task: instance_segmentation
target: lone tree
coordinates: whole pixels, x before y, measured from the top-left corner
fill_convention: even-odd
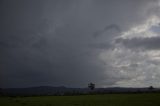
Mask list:
[[[151,86],[150,85],[149,90],[153,90],[154,88],[155,87]]]
[[[90,88],[92,90],[94,90],[95,86],[95,84],[91,83],[88,84],[88,88]]]
[[[0,97],[2,94],[2,88],[0,88]]]

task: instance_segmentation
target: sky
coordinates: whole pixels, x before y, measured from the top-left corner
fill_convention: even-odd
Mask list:
[[[46,86],[55,86],[78,87],[87,87],[87,84],[91,82],[95,83],[96,87],[147,87],[149,86],[160,87],[160,10],[160,0],[1,0],[0,3],[0,87],[4,88],[17,87]]]

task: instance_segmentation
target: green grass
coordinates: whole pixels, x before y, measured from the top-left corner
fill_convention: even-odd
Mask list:
[[[160,94],[156,93],[152,94],[114,94],[96,95],[90,95],[72,96],[50,96],[24,97],[0,97],[0,106],[160,106]]]

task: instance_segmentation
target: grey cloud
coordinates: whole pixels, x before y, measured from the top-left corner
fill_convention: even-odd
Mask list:
[[[118,25],[114,24],[110,24],[112,25],[108,25],[103,29],[94,33],[93,36],[96,37],[100,36],[104,33],[109,30],[114,30],[118,32],[118,33],[121,32],[121,29]]]
[[[138,49],[153,50],[160,49],[160,44],[159,40],[160,42],[160,37],[149,37],[147,38],[137,38],[127,39],[123,39],[121,38],[116,40],[116,42],[121,44],[128,48],[134,49]]]
[[[111,25],[105,27],[104,30],[114,29],[119,32],[121,32],[121,30],[119,26],[115,24],[111,24]]]
[[[35,1],[29,0],[24,1],[20,0],[5,0],[0,5],[1,18],[0,19],[0,63],[1,77],[0,87],[20,87],[44,85],[49,85],[56,86],[60,85],[76,87],[86,87],[88,82],[94,82],[100,87],[104,85],[108,86],[113,85],[118,81],[125,78],[118,76],[114,71],[114,67],[109,66],[113,64],[108,59],[105,65],[99,57],[100,54],[115,47],[112,43],[114,37],[119,36],[119,32],[122,30],[126,30],[134,24],[135,25],[144,20],[147,19],[147,14],[141,15],[137,14],[143,13],[143,9],[148,7],[149,2],[143,1],[139,2],[131,0],[128,1],[124,0],[120,1],[112,0],[108,1],[90,0],[83,0],[79,1],[73,0],[33,0]],[[106,36],[102,36],[100,35],[106,32]],[[92,36],[101,36],[96,38]]]
[[[106,43],[97,43],[89,44],[88,46],[92,48],[94,48],[97,49],[95,48],[100,49],[104,49],[104,50],[113,48],[115,47],[111,44],[109,43],[104,42]]]

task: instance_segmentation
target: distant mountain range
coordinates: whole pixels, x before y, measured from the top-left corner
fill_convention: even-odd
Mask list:
[[[37,87],[21,88],[5,88],[1,89],[1,92],[0,90],[1,95],[8,96],[26,96],[43,95],[70,95],[87,94],[94,94],[94,93],[96,94],[101,93],[99,94],[112,93],[135,93],[152,92],[160,92],[160,88],[155,88],[151,89],[147,88],[123,88],[119,87],[105,88],[97,88],[93,90],[91,90],[88,88],[69,88],[61,86],[60,87],[44,86],[41,86]]]

